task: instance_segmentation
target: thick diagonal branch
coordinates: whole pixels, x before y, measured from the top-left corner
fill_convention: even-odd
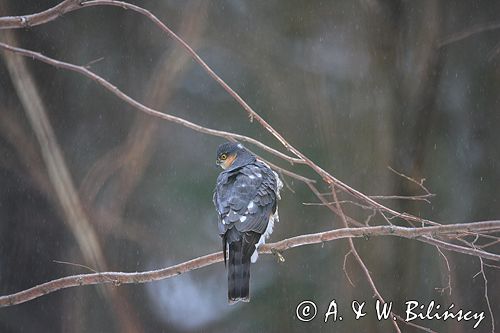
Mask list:
[[[11,53],[5,53],[4,58],[15,88],[39,143],[42,157],[46,166],[49,178],[56,194],[65,221],[72,232],[87,263],[105,269],[105,260],[97,236],[86,215],[59,146],[46,112],[45,107],[30,73],[27,68],[23,58],[15,56]],[[15,45],[15,39],[11,32],[5,30],[1,35]]]

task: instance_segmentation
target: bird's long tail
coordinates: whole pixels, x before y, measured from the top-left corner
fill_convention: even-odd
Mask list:
[[[250,260],[251,254],[245,253],[243,238],[239,240],[229,243],[228,279],[228,300],[231,305],[239,301],[250,302],[249,292],[250,266]]]

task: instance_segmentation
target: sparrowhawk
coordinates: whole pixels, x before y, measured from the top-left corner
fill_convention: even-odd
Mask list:
[[[218,215],[218,227],[223,243],[224,262],[228,268],[228,300],[230,304],[240,301],[250,301],[249,292],[250,263],[256,261],[258,256],[257,248],[262,245],[272,232],[275,223],[278,219],[278,213],[277,200],[281,198],[279,192],[283,185],[277,174],[265,163],[259,160],[241,144],[228,142],[219,146],[217,150],[217,164],[224,170],[219,174],[214,192],[213,199]],[[228,259],[226,252],[228,248]]]

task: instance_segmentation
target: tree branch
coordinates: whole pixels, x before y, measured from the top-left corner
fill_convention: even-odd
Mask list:
[[[130,105],[149,115],[179,124],[199,132],[231,140],[238,140],[248,142],[255,145],[268,152],[291,163],[302,163],[298,159],[291,157],[263,144],[259,141],[249,137],[234,133],[207,128],[181,118],[155,110],[146,106],[127,95],[108,81],[84,67],[53,59],[40,53],[13,46],[0,42],[0,48],[31,58],[44,62],[57,68],[61,68],[79,73],[95,81],[99,84]]]
[[[189,261],[165,268],[151,271],[129,273],[119,272],[109,272],[74,275],[50,281],[17,293],[0,297],[0,307],[10,306],[22,303],[62,289],[79,286],[102,284],[113,284],[117,286],[124,284],[134,284],[166,279],[190,271],[208,266],[223,261],[222,252],[218,252],[193,259]],[[424,241],[419,237],[456,234],[466,231],[476,232],[495,229],[500,230],[500,221],[485,221],[469,223],[415,228],[392,226],[380,226],[356,228],[343,228],[319,233],[302,235],[272,243],[264,245],[259,249],[259,254],[268,254],[279,253],[296,247],[327,242],[339,239],[380,236],[394,236]],[[474,248],[475,252],[469,254],[496,261],[500,261],[500,255],[494,254]],[[456,251],[452,248],[444,248],[449,250]],[[441,247],[440,243],[434,244]]]
[[[27,15],[13,16],[0,17],[0,29],[5,29],[26,28],[35,26],[43,24],[54,20],[68,12],[75,10],[80,8],[82,0],[66,0],[51,8],[46,10],[39,13]]]
[[[7,68],[16,91],[40,146],[41,155],[45,164],[49,178],[59,203],[64,220],[72,232],[87,263],[95,265],[100,269],[105,269],[105,261],[97,235],[91,224],[84,210],[79,196],[76,190],[71,176],[46,111],[45,106],[35,83],[25,63],[24,58],[18,57],[11,53],[5,53],[5,59]],[[1,35],[13,44],[17,43],[12,31],[5,31]]]
[[[484,32],[493,30],[500,29],[500,22],[496,21],[494,22],[484,23],[473,26],[461,31],[448,36],[439,42],[438,46],[443,47],[456,42],[460,41],[469,37],[476,34]]]

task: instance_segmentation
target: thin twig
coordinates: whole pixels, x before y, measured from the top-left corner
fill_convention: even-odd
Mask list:
[[[479,257],[480,263],[480,270],[473,278],[477,275],[480,274],[482,275],[484,283],[484,296],[490,316],[491,320],[491,324],[492,328],[491,332],[494,333],[495,331],[495,319],[488,294],[488,280],[484,271],[484,265],[483,258]]]
[[[413,178],[395,170],[392,167],[388,166],[388,169],[394,173],[417,185],[418,186],[427,194],[430,195],[434,195],[423,185],[426,179],[424,178],[423,178],[419,181],[418,181]]]
[[[344,257],[343,266],[343,270],[345,275],[352,287],[355,287],[355,285],[351,279],[347,271],[347,270],[346,266],[348,257],[352,254],[352,250],[349,250]]]
[[[371,220],[377,213],[376,209],[375,211],[374,209],[371,214],[365,219],[364,224],[364,225],[369,226],[371,225],[369,224]]]
[[[343,204],[348,203],[354,205],[363,209],[369,210],[373,210],[374,209],[370,206],[363,205],[357,202],[350,200],[342,200],[338,202],[341,204]],[[336,203],[334,202],[325,202],[327,203],[319,202],[303,202],[302,204],[306,206],[326,206],[331,205]]]
[[[498,239],[496,240],[483,245],[477,247],[480,248],[485,248],[490,247],[496,244],[500,243],[500,239]]]
[[[497,22],[484,23],[473,26],[465,30],[451,35],[443,39],[438,45],[440,47],[446,46],[450,44],[455,42],[460,41],[476,34],[497,29],[500,29],[500,22],[496,21]]]
[[[441,248],[446,250],[466,254],[473,256],[477,256],[496,261],[499,261],[500,255],[490,253],[485,251],[481,252],[477,252],[482,250],[466,247],[450,243],[443,241],[427,236],[421,236],[417,239],[429,244],[437,245]],[[492,256],[489,255],[492,254]]]
[[[384,200],[407,200],[420,201],[424,201],[428,203],[432,203],[426,198],[430,198],[435,196],[435,194],[427,194],[423,195],[408,196],[394,195],[370,195],[369,197],[373,199]]]
[[[86,64],[83,66],[88,69],[89,69],[93,66],[92,65],[97,63],[105,59],[104,57],[101,57],[90,61]]]
[[[68,265],[77,267],[84,268],[94,273],[99,273],[98,271],[88,266],[83,264],[75,263],[64,261],[56,260],[52,260],[52,262],[60,264]]]
[[[446,256],[439,247],[440,246],[436,246],[436,249],[438,252],[443,258],[445,262],[447,268],[447,272],[448,278],[447,286],[442,288],[435,288],[438,290],[442,293],[446,290],[449,290],[449,293],[450,297],[452,293],[451,278],[451,271],[448,259]]]
[[[484,266],[496,269],[500,269],[500,266],[498,265],[496,265],[484,263]]]

